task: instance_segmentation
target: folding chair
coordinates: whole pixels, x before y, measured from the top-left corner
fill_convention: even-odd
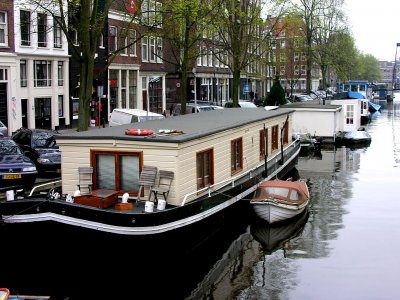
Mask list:
[[[170,191],[171,185],[174,178],[174,172],[171,171],[161,170],[159,172],[159,177],[158,186],[157,186],[152,189],[152,193],[153,193],[155,198],[155,202],[157,202],[158,201],[157,196],[158,194],[162,194],[166,202]]]
[[[92,183],[93,185],[92,179],[93,171],[93,167],[78,167],[78,185],[77,183],[78,188],[82,195],[83,194],[90,194],[92,190]]]
[[[148,200],[150,200],[152,192],[152,190],[155,185],[157,173],[157,167],[149,166],[143,166],[139,179],[139,188],[136,202],[142,201],[141,198],[142,191],[144,194],[144,189],[147,187],[149,189]]]

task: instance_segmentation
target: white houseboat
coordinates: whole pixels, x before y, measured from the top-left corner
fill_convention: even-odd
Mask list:
[[[262,108],[250,109],[232,108],[182,116],[61,135],[57,140],[62,154],[62,188],[49,193],[50,198],[33,196],[0,203],[1,222],[7,223],[57,222],[78,227],[121,235],[152,235],[180,229],[217,216],[243,199],[249,200],[261,180],[282,177],[295,166],[300,148],[299,140],[291,141],[293,109],[281,108],[267,111]],[[159,189],[159,180],[164,174],[168,174],[169,183]],[[152,134],[142,136],[134,129],[140,129]],[[83,181],[83,175],[89,176],[88,181]],[[82,175],[82,170],[90,172]]]

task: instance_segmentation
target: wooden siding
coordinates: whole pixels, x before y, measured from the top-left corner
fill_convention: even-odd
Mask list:
[[[148,143],[140,141],[114,140],[89,140],[90,144],[85,140],[71,139],[58,141],[62,154],[62,193],[73,194],[77,188],[78,178],[78,166],[88,166],[90,162],[90,150],[129,151],[143,151],[143,161],[145,165],[155,166],[159,169],[173,171],[175,175],[168,200],[170,204],[179,205],[187,193],[194,192],[197,186],[196,173],[196,153],[203,150],[213,148],[214,154],[214,183],[231,178],[231,140],[241,137],[243,138],[243,169],[239,174],[252,168],[260,163],[259,150],[260,144],[259,131],[264,128],[264,123],[267,129],[274,125],[279,125],[279,141],[281,129],[286,119],[286,114],[256,122],[183,143],[172,143],[154,142]],[[269,128],[267,150],[270,155],[278,151],[271,153],[271,131]],[[292,117],[289,117],[289,142],[292,135]]]

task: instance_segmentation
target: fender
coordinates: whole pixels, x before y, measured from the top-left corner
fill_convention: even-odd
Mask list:
[[[141,136],[146,136],[154,134],[153,130],[147,129],[126,129],[125,132],[126,135]]]

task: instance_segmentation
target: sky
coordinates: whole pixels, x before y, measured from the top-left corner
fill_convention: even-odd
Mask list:
[[[365,54],[370,54],[379,60],[392,61],[396,60],[396,49],[397,51],[397,60],[399,60],[400,52],[400,46],[397,50],[397,43],[400,43],[400,0],[381,0],[377,1],[355,0],[345,0],[345,6],[349,22],[349,26],[355,40],[355,45],[358,50]]]

